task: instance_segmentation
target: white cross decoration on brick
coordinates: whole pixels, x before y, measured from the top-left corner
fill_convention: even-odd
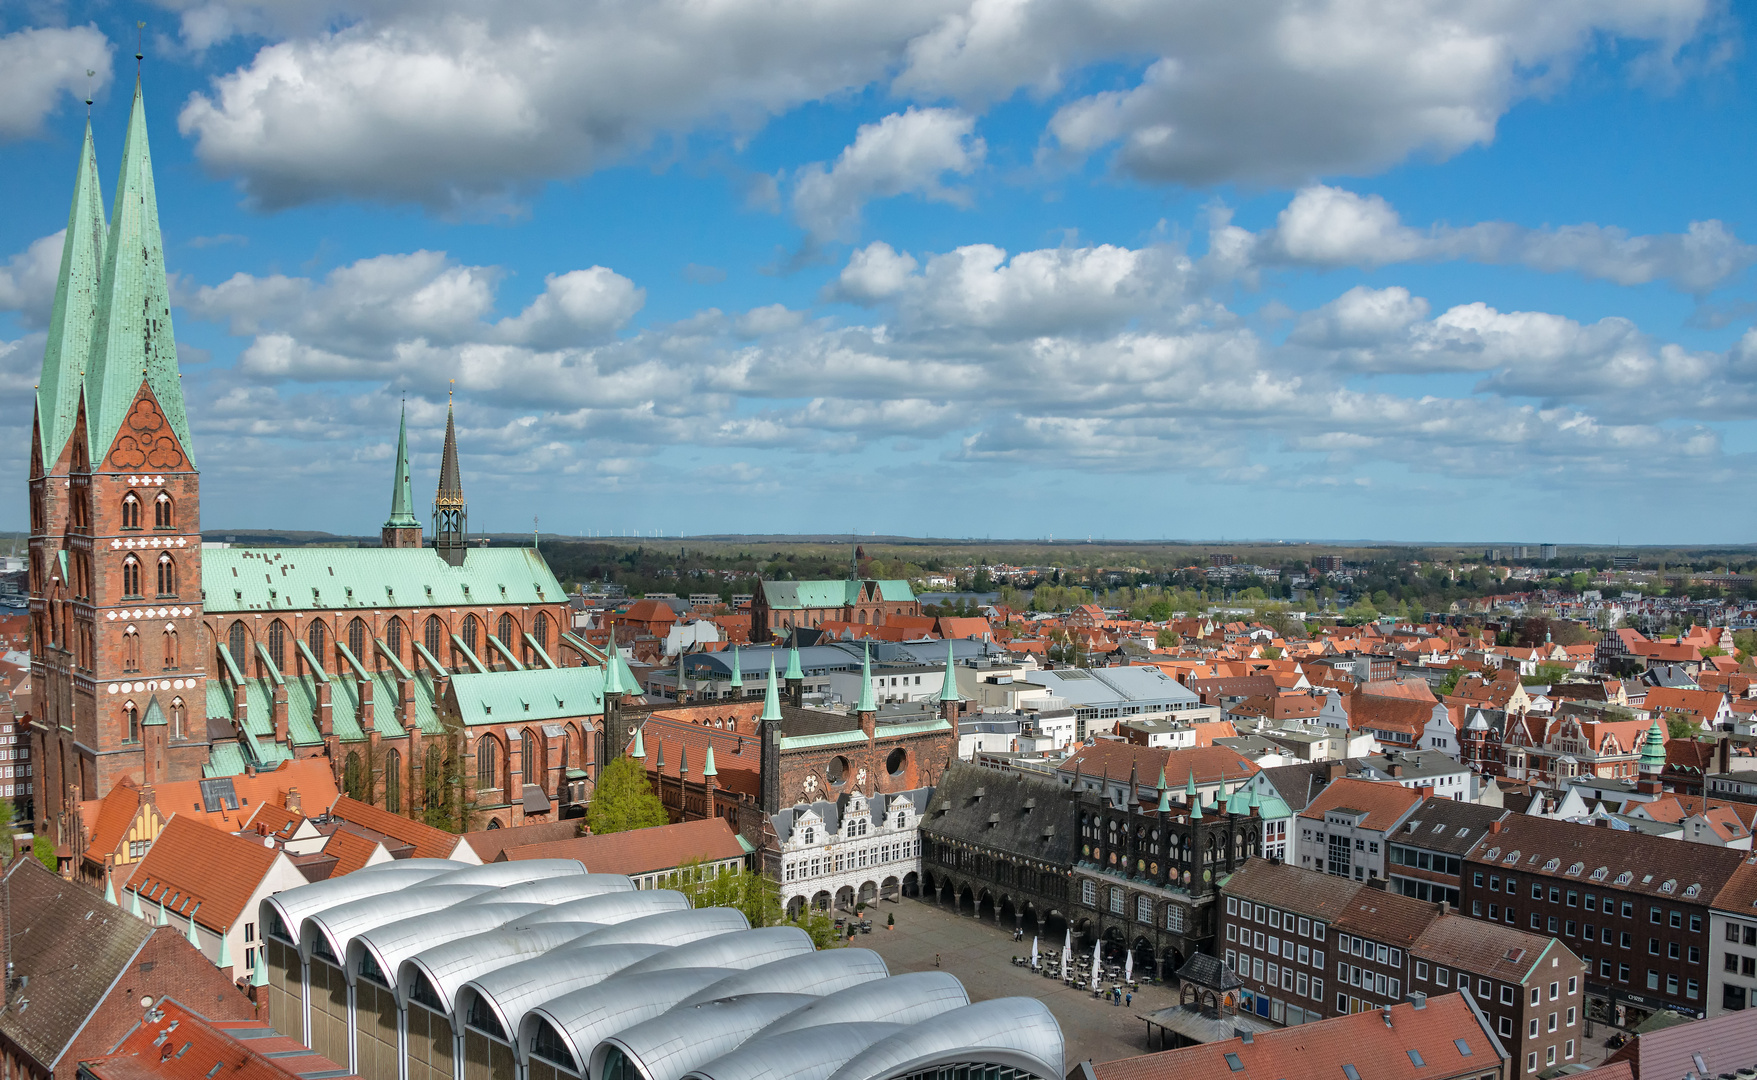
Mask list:
[[[122,546],[122,542],[119,540],[113,539],[111,543],[112,549],[120,549]]]
[[[116,611],[112,610],[107,613],[107,618],[113,622],[118,616]]]
[[[178,546],[181,547],[186,546],[187,542],[187,538],[181,538],[181,537],[176,540]]]
[[[164,479],[162,475],[160,476],[156,476],[153,481],[157,485],[163,486],[164,482]]]

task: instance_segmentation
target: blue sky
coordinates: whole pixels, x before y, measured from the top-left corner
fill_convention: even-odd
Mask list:
[[[724,0],[716,5],[372,0],[324,5],[257,0],[165,0],[157,4],[0,5],[0,465],[14,480],[0,528],[23,528],[30,405],[90,79],[100,168],[109,200],[133,81],[135,23],[146,24],[144,81],[180,347],[210,531],[261,526],[370,533],[384,516],[399,402],[409,406],[420,498],[433,489],[448,381],[456,379],[466,488],[476,529],[581,533],[862,532],[973,536],[1268,537],[1687,543],[1746,542],[1757,530],[1750,478],[1757,451],[1752,69],[1742,11],[1711,1],[1326,0],[1141,4],[1088,0]]]

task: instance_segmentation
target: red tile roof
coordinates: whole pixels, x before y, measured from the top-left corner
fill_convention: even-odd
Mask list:
[[[1082,747],[1058,766],[1058,773],[1070,775],[1077,770],[1087,777],[1106,775],[1112,780],[1127,781],[1133,767],[1138,782],[1144,785],[1156,783],[1163,767],[1169,787],[1182,788],[1193,774],[1197,785],[1213,784],[1224,778],[1245,779],[1259,771],[1259,767],[1230,748],[1214,745],[1175,749],[1101,740],[1093,745]]]
[[[171,913],[186,917],[193,915],[197,922],[223,933],[230,929],[279,856],[279,849],[266,846],[261,840],[242,837],[215,829],[195,818],[177,814],[167,821],[131,878],[128,887],[139,893],[144,907],[162,901]]]
[[[1403,817],[1425,798],[1421,791],[1404,787],[1396,783],[1376,782],[1344,777],[1331,782],[1301,813],[1302,818],[1321,820],[1327,811],[1345,808],[1365,812],[1364,827],[1382,831],[1394,828]]]
[[[346,1069],[308,1049],[295,1040],[275,1033],[265,1021],[209,1021],[167,997],[105,1057],[80,1063],[82,1074],[88,1071],[99,1080],[292,1080],[320,1075],[328,1080],[350,1077]]]
[[[349,829],[339,828],[331,835],[322,850],[323,854],[334,857],[337,861],[329,873],[329,877],[340,877],[363,868],[379,848],[379,842]]]
[[[87,856],[101,863],[105,857],[118,850],[139,810],[140,794],[132,779],[124,776],[100,802],[96,818],[91,827]]]
[[[1405,1004],[1257,1034],[1250,1043],[1236,1038],[1089,1066],[1095,1080],[1173,1080],[1223,1078],[1230,1080],[1341,1080],[1345,1066],[1354,1066],[1355,1074],[1368,1080],[1404,1080],[1456,1076],[1469,1071],[1498,1072],[1504,1051],[1485,1028],[1481,1016],[1460,993],[1428,999],[1423,1007]],[[1467,1057],[1458,1046],[1460,1041],[1470,1052]]]
[[[586,836],[509,848],[496,861],[550,858],[573,858],[584,864],[588,872],[621,874],[632,876],[671,869],[691,860],[714,862],[743,857],[747,851],[724,818],[709,818],[617,833]]]
[[[459,836],[345,796],[339,796],[329,809],[332,815],[407,843],[413,847],[412,858],[450,858],[463,840]]]

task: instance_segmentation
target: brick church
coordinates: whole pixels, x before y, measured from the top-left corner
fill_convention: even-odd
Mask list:
[[[137,80],[113,210],[106,222],[89,122],[81,152],[36,401],[30,456],[30,616],[33,630],[31,732],[37,787],[35,829],[72,853],[90,832],[81,807],[127,777],[139,786],[270,769],[291,758],[326,758],[343,792],[400,814],[455,828],[510,826],[569,813],[585,799],[601,746],[604,705],[635,683],[625,666],[571,633],[564,591],[536,549],[478,547],[469,540],[453,416],[449,409],[430,543],[413,511],[406,425],[400,431],[390,510],[379,549],[202,547],[200,532],[200,471],[180,383],[143,101]]]

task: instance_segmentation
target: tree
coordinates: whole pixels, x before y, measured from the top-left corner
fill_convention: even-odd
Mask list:
[[[14,823],[17,813],[14,803],[9,799],[0,799],[0,854],[9,860],[13,849],[15,830]]]
[[[37,836],[33,839],[32,854],[51,871],[57,871],[57,861],[54,842],[44,836]]]
[[[1452,668],[1438,687],[1438,694],[1443,697],[1454,693],[1459,682],[1468,670],[1460,665]]]
[[[1180,636],[1175,632],[1169,629],[1160,629],[1156,635],[1156,646],[1160,649],[1168,649],[1177,647],[1180,642]]]
[[[1700,733],[1700,725],[1692,718],[1684,714],[1668,713],[1665,720],[1668,740],[1675,739],[1689,739]]]
[[[805,931],[820,950],[843,944],[830,917],[807,906],[797,920],[788,918],[780,898],[779,884],[770,878],[741,867],[735,871],[712,869],[699,859],[693,859],[681,865],[669,884],[685,895],[695,908],[718,907],[733,908],[743,913],[753,928],[780,925],[795,925]]]
[[[1535,673],[1522,677],[1522,684],[1529,686],[1545,686],[1552,685],[1560,681],[1571,669],[1564,665],[1552,663],[1543,663],[1538,665]]]
[[[587,825],[593,834],[607,834],[666,824],[670,821],[663,805],[653,791],[641,762],[631,757],[618,757],[603,769],[587,811]]]

